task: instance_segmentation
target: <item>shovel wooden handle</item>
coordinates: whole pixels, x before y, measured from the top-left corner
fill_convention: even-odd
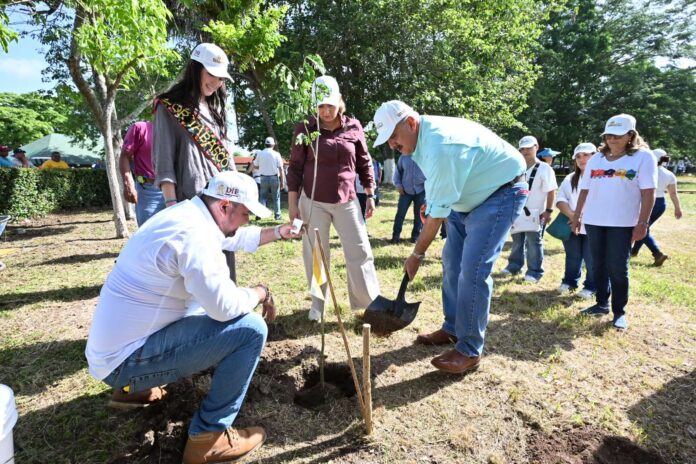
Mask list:
[[[407,286],[409,281],[408,274],[404,272],[404,276],[401,283],[397,297],[397,301],[404,302],[405,302],[405,295]]]

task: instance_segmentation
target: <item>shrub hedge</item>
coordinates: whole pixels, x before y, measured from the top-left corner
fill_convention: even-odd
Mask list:
[[[60,170],[49,170],[2,168],[0,172],[0,214],[10,214],[14,220],[42,216],[55,211],[88,207],[111,206],[111,201],[106,172],[105,170],[80,169]]]

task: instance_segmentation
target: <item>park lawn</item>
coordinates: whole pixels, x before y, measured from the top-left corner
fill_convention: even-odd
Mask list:
[[[495,275],[495,288],[484,358],[480,370],[465,377],[436,373],[428,361],[444,349],[412,344],[417,332],[437,329],[441,322],[441,252],[444,241],[436,239],[406,297],[410,301],[422,301],[420,313],[414,324],[386,339],[372,339],[375,432],[371,438],[363,438],[356,398],[344,398],[315,411],[304,410],[267,385],[247,400],[237,421],[240,426],[262,424],[269,432],[268,442],[249,462],[505,463],[535,460],[530,442],[546,437],[559,440],[581,429],[611,436],[621,436],[658,452],[669,462],[692,462],[696,453],[696,372],[695,368],[696,324],[696,194],[682,194],[685,218],[675,221],[671,206],[653,230],[669,259],[662,268],[651,267],[652,259],[646,249],[631,262],[631,297],[627,311],[630,327],[624,334],[610,329],[609,320],[586,319],[576,315],[589,302],[555,293],[562,275],[564,256],[560,242],[546,235],[546,275],[538,285],[526,284],[520,278]],[[14,388],[20,418],[15,430],[18,463],[171,462],[132,454],[134,446],[141,449],[143,422],[154,421],[148,412],[116,412],[106,408],[109,388],[88,375],[83,350],[100,287],[125,241],[115,239],[109,211],[90,211],[53,215],[27,224],[11,225],[0,243],[0,258],[8,267],[0,275],[0,381]],[[308,305],[300,242],[280,242],[262,248],[254,255],[238,255],[239,284],[248,286],[262,281],[272,289],[280,312],[277,323],[292,338],[284,374],[296,380],[315,361],[319,342],[318,326],[306,320]],[[383,295],[394,297],[402,276],[402,262],[412,249],[412,244],[389,245],[397,192],[386,189],[382,204],[368,224]],[[354,356],[361,354],[361,337],[354,332],[360,321],[347,309],[346,274],[338,240],[332,237],[332,273]],[[327,350],[329,362],[343,362],[345,354],[333,313],[328,315]],[[184,434],[188,423],[149,424],[153,430],[170,427]],[[505,264],[509,242],[494,269],[498,272]],[[262,381],[273,382],[275,378],[258,374]],[[407,237],[411,228],[408,222],[401,236]]]

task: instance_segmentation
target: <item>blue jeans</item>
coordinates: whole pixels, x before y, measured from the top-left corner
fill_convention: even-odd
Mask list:
[[[469,357],[480,356],[483,350],[486,326],[488,322],[493,282],[490,276],[493,266],[501,251],[512,224],[521,212],[527,199],[527,183],[523,182],[510,186],[503,186],[486,199],[483,203],[468,213],[451,212],[448,218],[447,239],[442,253],[443,273],[443,287],[442,291],[444,315],[443,330],[457,337],[456,349]]]
[[[586,268],[586,277],[582,288],[594,292],[596,291],[593,273],[593,260],[587,235],[581,234],[576,235],[571,233],[570,238],[562,242],[565,252],[565,272],[561,283],[567,285],[573,288],[577,288],[581,275],[583,260]]]
[[[632,249],[632,254],[637,254],[643,245],[646,245],[654,256],[658,256],[662,254],[655,240],[652,236],[649,228],[645,238],[635,243]],[[655,199],[655,203],[649,219],[649,224],[651,225],[655,222],[662,216],[666,209],[666,202],[664,197],[659,197]]]
[[[263,319],[257,313],[250,313],[222,323],[204,315],[184,317],[150,336],[142,347],[137,350],[107,377],[103,381],[115,388],[122,388],[127,385],[132,393],[172,382],[180,378],[187,377],[211,367],[215,367],[209,390],[191,421],[188,434],[193,435],[214,431],[223,431],[232,425],[241,407],[267,337],[267,327]]]
[[[612,227],[585,225],[590,244],[590,248],[592,256],[595,283],[597,287],[596,298],[597,305],[605,308],[609,308],[609,300],[611,296],[611,308],[616,318],[624,314],[629,294],[629,259],[633,227]]]
[[[541,279],[544,273],[543,264],[544,253],[543,246],[543,230],[535,232],[523,232],[512,234],[512,245],[510,254],[508,260],[507,270],[513,274],[520,272],[524,264],[525,250],[527,261],[527,269],[526,274],[537,279]]]
[[[136,219],[138,226],[142,226],[148,219],[161,210],[165,208],[164,197],[160,189],[154,186],[154,184],[136,182],[137,202],[135,206],[136,215]]]
[[[274,202],[274,216],[276,220],[281,219],[280,198],[279,178],[276,174],[275,176],[261,176],[260,193],[260,202],[265,206],[269,207],[270,201]]]
[[[425,201],[425,191],[418,194],[411,194],[405,193],[399,196],[398,205],[393,227],[392,238],[398,239],[400,237],[404,221],[410,205],[413,203],[413,211],[414,215],[413,226],[411,233],[411,239],[417,240],[420,234],[422,227],[422,223],[420,217],[420,210]]]

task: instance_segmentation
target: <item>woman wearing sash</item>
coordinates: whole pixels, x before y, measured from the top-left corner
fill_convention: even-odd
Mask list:
[[[231,78],[227,70],[229,61],[223,50],[214,44],[202,43],[195,47],[187,64],[182,79],[169,90],[156,98],[154,106],[155,110],[152,157],[156,175],[155,184],[162,190],[167,207],[175,206],[177,202],[192,198],[205,187],[209,179],[222,170],[235,170],[234,162],[227,145],[226,137],[227,133],[225,101],[227,96],[224,81]],[[226,252],[231,278],[236,281],[233,252]]]
[[[345,256],[349,297],[352,310],[366,308],[379,294],[379,286],[366,227],[355,189],[355,179],[358,175],[367,197],[365,218],[371,217],[375,208],[374,197],[374,179],[371,159],[368,152],[363,129],[359,121],[345,115],[345,106],[336,81],[332,76],[322,76],[315,81],[313,94],[324,94],[324,98],[316,99],[319,121],[312,117],[307,125],[301,123],[296,127],[293,139],[302,133],[309,134],[319,130],[318,156],[309,145],[293,143],[287,177],[289,212],[290,220],[300,217],[309,228],[303,239],[303,255],[307,279],[311,280],[313,266],[312,249],[315,239],[314,228],[318,228],[321,242],[328,259],[329,248],[329,231],[332,224],[338,233]],[[312,304],[309,314],[309,320],[319,320],[326,300],[326,283],[322,289],[324,300],[312,295]]]

